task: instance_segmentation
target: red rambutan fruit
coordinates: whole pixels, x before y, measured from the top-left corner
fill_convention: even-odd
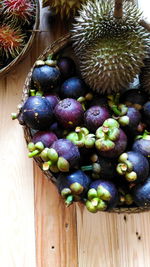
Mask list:
[[[18,27],[16,28],[12,28],[11,26],[7,25],[0,25],[0,55],[3,57],[9,58],[10,56],[14,58],[20,53],[23,48],[25,44],[24,40],[25,36]]]
[[[30,23],[31,19],[31,18],[35,16],[35,6],[36,6],[34,1],[32,0],[2,0],[1,6],[2,4],[2,10],[4,14],[5,16],[6,14],[6,19],[7,21],[11,19],[12,21],[12,23],[18,23],[18,19],[19,20],[24,23]]]

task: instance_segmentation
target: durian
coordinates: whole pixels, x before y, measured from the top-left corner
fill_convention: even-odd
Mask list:
[[[82,6],[80,5],[88,1],[86,0],[43,0],[42,3],[43,7],[49,6],[54,9],[56,14],[60,14],[61,18],[68,18],[74,16],[76,12],[76,11]]]
[[[144,62],[144,66],[141,70],[140,75],[139,77],[142,89],[149,93],[150,93],[150,49],[148,55],[145,59]]]
[[[79,63],[82,75],[86,82],[92,89],[102,93],[107,93],[116,92],[123,88],[126,88],[128,85],[140,71],[140,69],[143,65],[143,60],[147,53],[147,49],[149,46],[148,37],[149,39],[149,32],[144,27],[140,25],[142,14],[137,7],[128,1],[99,0],[92,1],[88,1],[86,4],[82,5],[82,9],[79,12],[79,16],[75,18],[76,23],[74,25],[72,32],[72,38],[75,52],[79,60]],[[117,2],[122,2],[123,12],[120,16],[116,16],[115,3],[117,6]]]

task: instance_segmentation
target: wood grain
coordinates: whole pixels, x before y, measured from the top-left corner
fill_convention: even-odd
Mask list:
[[[8,77],[0,81],[0,146],[1,150],[0,157],[0,232],[0,261],[2,266],[17,267],[23,266],[24,267],[36,267],[35,250],[35,240],[34,217],[34,198],[33,175],[32,162],[27,157],[27,153],[22,130],[17,121],[12,121],[10,116],[11,112],[16,111],[16,107],[20,100],[23,83],[29,69],[31,63],[30,58],[29,56],[24,62],[24,64],[20,64],[10,73]]]

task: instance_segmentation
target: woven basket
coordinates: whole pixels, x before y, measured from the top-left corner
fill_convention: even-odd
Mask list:
[[[0,69],[0,77],[6,75],[16,64],[17,66],[17,63],[24,59],[24,58],[29,51],[32,45],[36,35],[36,31],[38,30],[40,17],[40,9],[39,0],[34,0],[36,5],[36,11],[35,22],[33,28],[33,30],[30,37],[28,41],[18,56],[14,59],[6,66],[4,68]]]
[[[66,49],[70,50],[71,46],[70,34],[67,34],[67,35],[61,38],[60,38],[49,46],[43,53],[44,54],[40,55],[38,59],[44,60],[48,54],[53,54],[60,53],[63,51],[68,50]],[[121,213],[137,213],[149,210],[150,208],[146,207],[122,207],[117,207],[110,211],[110,212]],[[33,66],[27,76],[23,90],[22,100],[21,105],[22,106],[26,100],[27,100],[30,87],[32,71],[33,71],[34,65]],[[32,137],[31,132],[29,127],[23,126],[24,132],[24,136],[27,143],[29,143],[30,142]],[[54,183],[56,183],[56,179],[55,178],[50,171],[44,171],[42,170],[49,180],[50,180]],[[39,167],[42,169],[42,161],[40,158],[36,157],[34,159]]]

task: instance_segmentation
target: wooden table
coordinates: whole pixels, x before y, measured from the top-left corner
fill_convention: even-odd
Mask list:
[[[7,267],[79,267],[150,267],[150,212],[141,214],[129,215],[108,214],[106,213],[91,214],[78,204],[70,207],[66,209],[53,184],[48,182],[38,167],[34,165],[32,160],[27,158],[27,150],[23,136],[23,132],[17,121],[11,121],[10,113],[16,111],[16,106],[20,102],[23,84],[26,76],[37,56],[54,40],[65,33],[64,26],[59,22],[54,25],[48,23],[48,11],[44,8],[41,13],[42,18],[40,28],[42,30],[37,36],[36,40],[30,53],[23,62],[13,69],[6,78],[0,80],[0,189],[0,266]],[[148,0],[141,0],[142,6],[148,16]]]

